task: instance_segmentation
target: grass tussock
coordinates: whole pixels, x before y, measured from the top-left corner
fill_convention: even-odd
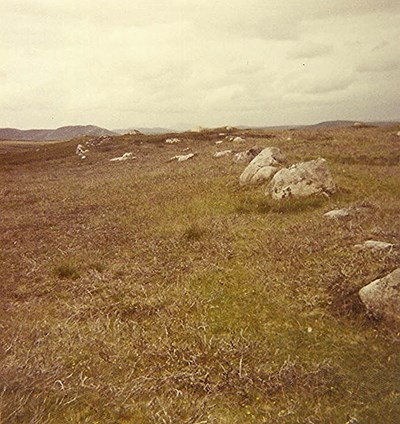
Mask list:
[[[205,228],[198,223],[196,222],[190,224],[184,229],[183,236],[186,240],[191,241],[198,241],[202,238],[206,231]]]
[[[80,268],[76,261],[69,259],[62,261],[54,267],[54,273],[58,278],[63,279],[78,279],[80,276]]]
[[[77,141],[36,146],[5,146],[0,157],[2,203],[0,269],[2,280],[0,287],[0,421],[8,424],[45,423],[87,423],[278,424],[319,423],[342,424],[353,418],[362,423],[386,424],[399,422],[400,348],[397,331],[383,322],[370,320],[358,297],[358,288],[394,270],[400,262],[399,249],[382,252],[359,251],[353,246],[369,239],[399,243],[399,175],[395,166],[400,146],[394,139],[397,127],[392,130],[378,128],[305,130],[276,132],[231,130],[232,134],[246,137],[243,148],[277,146],[285,152],[289,164],[317,157],[325,157],[339,189],[335,195],[277,202],[265,196],[265,187],[239,187],[238,179],[244,166],[212,158],[221,129],[207,132],[170,135],[113,137],[102,145],[91,147],[84,162],[75,155]],[[332,221],[323,216],[326,211],[343,207],[359,208],[349,219]],[[195,159],[181,164],[167,160],[189,148],[197,153]],[[138,159],[117,165],[108,160],[129,151]],[[165,145],[165,138],[172,136],[182,139],[178,145]],[[227,141],[226,148],[238,149],[237,145]]]

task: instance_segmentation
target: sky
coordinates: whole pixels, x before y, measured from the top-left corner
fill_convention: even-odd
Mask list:
[[[361,120],[400,120],[400,0],[87,0],[0,0],[0,127],[31,128],[56,128],[64,125],[93,124],[112,129],[156,126],[181,129],[197,126],[248,125],[257,126],[316,123],[321,121],[338,119]]]

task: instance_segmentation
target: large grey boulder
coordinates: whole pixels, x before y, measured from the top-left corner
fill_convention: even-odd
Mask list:
[[[318,159],[293,165],[291,167],[282,169],[275,174],[267,190],[268,193],[275,199],[279,200],[291,197],[303,197],[318,194],[331,194],[335,192],[336,188],[335,184],[326,163],[325,159],[319,157]]]
[[[393,321],[400,321],[400,267],[393,271],[393,272],[382,278],[374,281],[359,290],[359,296],[369,312],[374,316],[378,318],[385,318]]]
[[[263,149],[258,147],[254,147],[250,149],[248,149],[248,150],[236,153],[233,158],[233,162],[238,163],[245,163],[247,164],[251,162],[262,150]]]
[[[239,181],[241,185],[250,184],[256,184],[260,182],[269,180],[279,169],[284,161],[284,156],[279,148],[273,147],[269,147],[262,150],[249,164],[245,169],[240,176]]]

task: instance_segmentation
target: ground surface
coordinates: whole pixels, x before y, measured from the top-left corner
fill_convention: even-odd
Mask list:
[[[359,251],[352,247],[370,238],[399,244],[400,184],[400,139],[395,135],[399,128],[350,128],[346,129],[248,133],[242,146],[229,142],[217,147],[218,132],[180,135],[181,144],[165,145],[163,136],[124,136],[91,148],[84,162],[75,155],[76,141],[43,146],[0,143],[0,241],[1,245],[0,328],[0,423],[254,423],[311,424],[344,423],[352,417],[362,423],[387,424],[400,422],[400,366],[399,329],[367,317],[356,293],[360,287],[400,266],[398,248],[386,253]],[[254,146],[280,146],[290,163],[324,156],[339,188],[331,199],[321,198],[275,203],[264,196],[265,187],[239,187],[238,178],[244,166],[233,164],[231,158],[212,159],[213,152],[230,148],[241,150]],[[347,221],[328,221],[323,213],[341,206],[365,206],[362,213]],[[182,153],[187,146],[199,155],[185,163],[168,162],[169,157]],[[121,163],[108,160],[131,150],[138,159]]]

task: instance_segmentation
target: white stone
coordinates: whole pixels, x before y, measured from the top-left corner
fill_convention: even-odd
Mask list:
[[[239,136],[236,137],[235,136],[232,140],[232,141],[237,142],[243,142],[246,140]]]
[[[142,135],[142,133],[138,130],[134,129],[132,130],[131,130],[127,133],[130,135]]]
[[[342,208],[344,209],[338,209],[332,210],[324,214],[327,218],[334,219],[339,219],[351,216],[354,210],[350,209]]]
[[[393,272],[382,278],[374,281],[360,289],[359,296],[369,312],[374,316],[378,318],[385,318],[391,320],[400,321],[400,268],[396,268]]]
[[[168,144],[175,144],[180,142],[180,139],[176,138],[169,138],[164,141]]]
[[[240,152],[235,154],[233,160],[236,163],[250,163],[262,150],[261,148],[255,147],[248,150]]]
[[[176,161],[180,162],[185,161],[194,157],[196,155],[192,153],[190,153],[186,155],[177,155],[173,157],[170,158],[170,161],[178,160]]]
[[[399,136],[400,138],[400,130],[398,133],[397,131],[397,136]]]
[[[369,249],[377,251],[381,250],[385,250],[394,247],[394,244],[389,243],[380,241],[370,240],[366,240],[363,244],[359,244],[355,245],[356,248],[361,249]]]
[[[217,145],[222,144],[224,141],[223,140],[219,140],[214,143]]]
[[[109,160],[112,161],[125,161],[131,159],[136,159],[136,157],[134,157],[132,152],[126,152],[120,157],[116,157]]]
[[[82,158],[82,156],[84,160],[86,158],[85,154],[89,152],[89,150],[84,148],[85,147],[80,144],[78,144],[76,148],[76,154]]]
[[[213,157],[218,158],[227,156],[231,154],[232,152],[232,150],[223,150],[225,151],[221,151],[214,153]]]
[[[239,181],[241,185],[250,184],[255,184],[270,179],[279,169],[284,160],[284,156],[279,148],[273,147],[269,147],[262,150],[249,164],[244,170],[240,176]]]
[[[267,192],[275,199],[279,200],[291,197],[303,197],[321,193],[328,195],[335,192],[336,187],[326,163],[325,159],[319,158],[318,159],[293,165],[291,167],[282,169],[274,175]]]

